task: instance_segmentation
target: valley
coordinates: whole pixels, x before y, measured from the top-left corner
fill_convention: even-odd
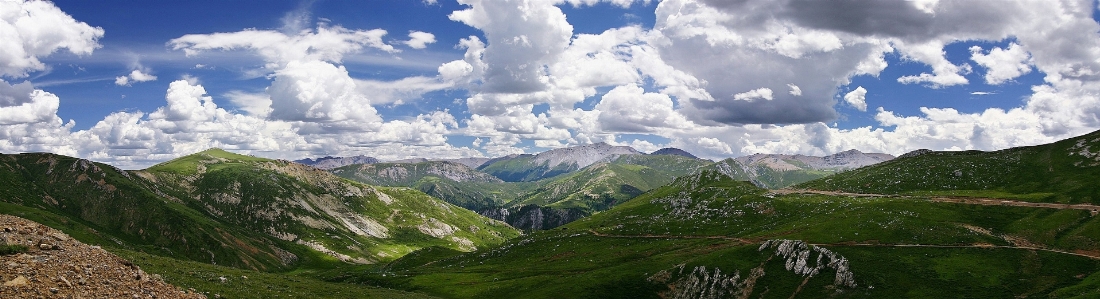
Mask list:
[[[1100,178],[1092,156],[1079,153],[1100,143],[1099,132],[1051,144],[993,152],[916,152],[896,158],[852,151],[825,157],[762,155],[716,161],[699,159],[681,150],[667,149],[649,154],[602,144],[497,159],[381,162],[368,157],[326,158],[327,170],[287,161],[266,159],[211,149],[134,172],[84,160],[49,154],[3,155],[0,177],[7,187],[0,203],[3,213],[23,217],[63,231],[82,242],[102,247],[175,285],[210,297],[237,298],[273,296],[351,298],[366,294],[388,297],[498,298],[605,298],[1033,297],[1082,298],[1100,294],[1100,220],[1093,183]]]

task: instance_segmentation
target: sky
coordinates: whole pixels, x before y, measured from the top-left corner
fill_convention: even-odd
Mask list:
[[[924,0],[902,1],[854,0],[658,0],[212,1],[0,1],[0,153],[51,152],[137,169],[214,147],[257,156],[281,159],[365,155],[382,159],[492,157],[601,142],[630,146],[645,152],[673,146],[713,160],[759,153],[826,155],[850,149],[899,155],[914,150],[993,150],[1051,142],[1100,130],[1100,26],[1095,1]]]

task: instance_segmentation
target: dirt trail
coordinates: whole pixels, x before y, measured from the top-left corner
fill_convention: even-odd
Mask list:
[[[836,196],[869,197],[907,198],[911,199],[926,198],[928,201],[982,205],[1012,206],[1042,208],[1065,209],[1074,209],[1090,211],[1093,216],[1100,214],[1100,206],[1089,204],[1070,204],[1029,202],[1012,200],[989,198],[967,197],[949,197],[937,196],[927,197],[858,193],[854,193],[831,191],[800,189],[777,189],[769,191],[778,194],[816,194]]]

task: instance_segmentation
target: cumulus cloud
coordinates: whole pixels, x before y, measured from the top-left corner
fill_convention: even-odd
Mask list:
[[[844,95],[844,100],[852,106],[860,111],[866,111],[867,109],[866,98],[867,90],[860,86]]]
[[[543,66],[554,63],[558,57],[568,46],[572,36],[573,26],[566,21],[565,14],[550,2],[515,0],[490,1],[476,0],[460,0],[460,4],[469,6],[469,8],[451,13],[449,18],[481,30],[488,41],[488,46],[484,50],[482,58],[487,67],[480,92],[525,93],[540,91],[547,89],[546,75]]]
[[[115,80],[115,84],[121,86],[129,86],[135,82],[142,82],[153,81],[157,79],[157,77],[150,74],[144,73],[140,70],[134,70],[127,75],[123,76],[118,76]]]
[[[8,77],[19,78],[27,76],[29,71],[39,71],[47,67],[37,58],[51,54],[61,49],[67,49],[70,53],[78,55],[87,55],[100,46],[97,40],[104,35],[104,30],[76,20],[50,2],[17,0],[0,2],[0,40],[4,41],[0,46],[0,77]]]
[[[1029,62],[1030,56],[1026,50],[1018,44],[1012,42],[1006,50],[996,46],[987,53],[983,53],[982,47],[976,46],[970,47],[971,55],[971,59],[981,66],[986,68],[987,71],[984,77],[986,82],[993,85],[998,85],[1028,73],[1032,70]]]
[[[772,90],[768,88],[764,87],[762,88],[756,89],[741,93],[737,93],[732,97],[736,100],[749,101],[753,101],[759,99],[767,100],[769,101],[774,99]]]
[[[674,110],[673,103],[669,96],[658,93],[647,93],[640,87],[633,85],[627,85],[614,88],[602,97],[601,101],[594,109],[600,112],[599,119],[601,126],[605,131],[614,132],[651,132],[658,128],[685,128],[691,126],[690,122],[684,117]]]
[[[403,42],[408,46],[415,49],[423,49],[427,47],[427,44],[435,43],[436,41],[434,34],[426,32],[418,31],[413,31],[408,34],[410,40]]]

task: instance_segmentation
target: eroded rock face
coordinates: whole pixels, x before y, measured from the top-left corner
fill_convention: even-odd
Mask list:
[[[0,298],[207,298],[201,294],[188,292],[168,284],[155,275],[149,275],[133,264],[97,247],[84,244],[59,231],[19,217],[0,214],[0,245],[19,245],[17,252],[0,256]]]
[[[799,275],[813,277],[825,269],[830,269],[836,272],[834,286],[856,287],[853,274],[850,270],[847,259],[825,248],[808,244],[799,240],[778,240],[769,240],[762,243],[758,250],[762,251],[770,247],[774,248],[776,255],[785,258],[785,268]]]

